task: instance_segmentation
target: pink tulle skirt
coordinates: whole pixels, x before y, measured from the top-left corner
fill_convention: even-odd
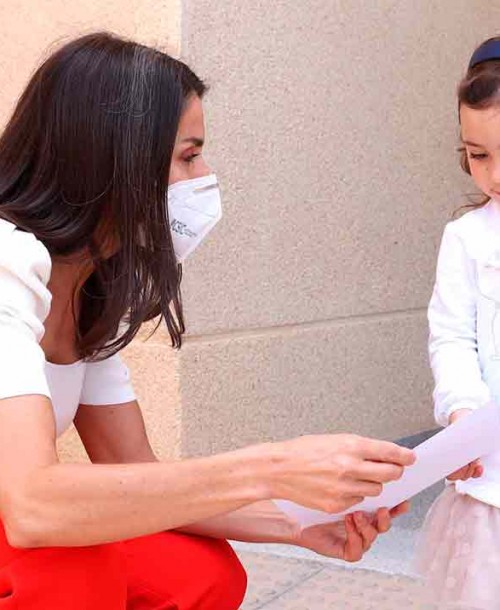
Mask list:
[[[415,568],[425,579],[430,599],[441,609],[500,610],[500,509],[490,506],[469,496],[456,493],[454,485],[449,485],[435,501],[426,518],[417,551]]]

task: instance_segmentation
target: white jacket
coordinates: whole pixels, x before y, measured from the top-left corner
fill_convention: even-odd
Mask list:
[[[430,359],[435,381],[434,400],[436,421],[443,426],[448,425],[449,415],[461,408],[477,409],[492,399],[500,404],[500,202],[490,201],[486,206],[472,211],[447,225],[444,232],[438,259],[436,281],[428,312],[430,331],[429,347]],[[499,451],[483,459],[484,475],[480,478],[456,483],[456,490],[500,508],[500,438]]]

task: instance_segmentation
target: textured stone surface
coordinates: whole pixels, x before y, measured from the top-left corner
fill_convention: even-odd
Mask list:
[[[421,583],[408,577],[384,574],[369,570],[355,570],[329,567],[310,561],[300,560],[255,553],[239,552],[240,557],[247,570],[249,578],[249,587],[241,610],[333,610],[397,610],[402,607],[421,610],[434,610],[433,606],[427,604]]]
[[[444,223],[471,187],[459,170],[455,150],[458,140],[455,89],[473,47],[485,37],[496,34],[500,5],[485,0],[430,2],[311,0],[306,4],[295,2],[184,0],[182,54],[212,87],[206,100],[208,143],[207,158],[222,178],[225,215],[209,239],[185,264],[184,298],[188,328],[193,339],[181,355],[182,452],[203,453],[248,442],[313,431],[322,432],[345,429],[367,434],[396,438],[431,426],[430,375],[427,362],[425,310],[432,287],[437,247]]]
[[[192,334],[301,323],[369,313],[389,312],[425,307],[430,293],[437,245],[446,218],[465,198],[455,151],[457,139],[455,87],[473,47],[486,36],[496,34],[500,5],[489,0],[428,2],[317,0],[296,2],[184,0],[183,54],[212,86],[206,101],[208,121],[208,158],[220,175],[224,189],[225,215],[213,235],[186,266],[185,298]]]
[[[143,344],[140,339],[125,349],[124,360],[129,366],[134,383],[134,387],[143,412],[149,437],[153,448],[158,456],[165,459],[177,457],[180,451],[181,422],[178,383],[178,364],[177,353],[172,350],[169,345],[152,341]]]
[[[242,552],[237,552],[247,571],[248,577],[248,586],[247,593],[243,607],[246,610],[256,610],[275,600],[285,593],[299,584],[313,577],[324,569],[324,565],[318,562],[289,558],[279,558],[269,554]]]
[[[396,317],[385,317],[271,332],[251,333],[236,338],[232,335],[204,340],[189,341],[181,351],[179,367],[182,413],[182,453],[187,455],[208,453],[268,439],[275,439],[309,433],[325,433],[348,431],[394,439],[413,431],[431,427],[430,380],[425,364],[426,321],[422,314],[407,314]]]

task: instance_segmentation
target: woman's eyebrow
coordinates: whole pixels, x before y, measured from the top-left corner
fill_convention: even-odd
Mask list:
[[[474,142],[462,139],[462,143],[467,145],[475,147],[479,147],[481,148],[484,147],[480,144],[474,143]]]
[[[200,138],[194,137],[190,137],[182,140],[180,141],[183,143],[191,143],[195,146],[198,147],[202,147],[204,144],[204,140]]]

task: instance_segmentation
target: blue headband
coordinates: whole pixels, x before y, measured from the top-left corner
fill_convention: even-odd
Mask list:
[[[469,70],[471,69],[480,63],[491,60],[500,60],[500,41],[496,40],[492,40],[485,43],[478,48],[473,54],[470,61],[469,66]]]

